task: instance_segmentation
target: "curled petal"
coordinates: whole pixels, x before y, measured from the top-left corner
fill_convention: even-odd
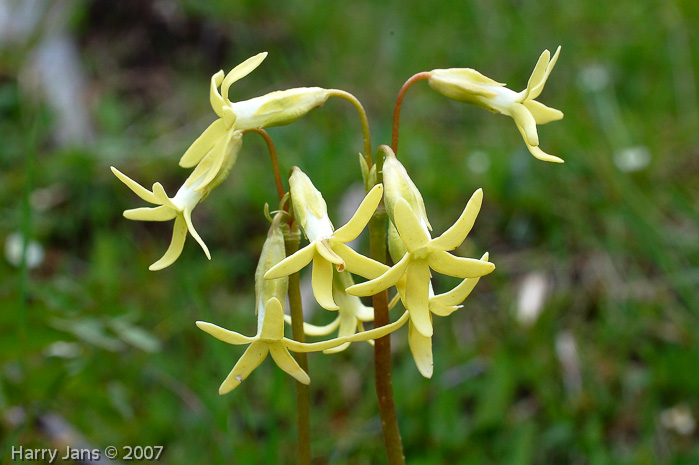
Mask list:
[[[537,146],[533,146],[528,143],[525,135],[522,128],[518,124],[517,126],[525,141],[527,147],[531,154],[536,158],[543,161],[559,163],[564,163],[564,160],[556,156],[551,155],[546,153]]]
[[[168,206],[160,206],[156,207],[146,207],[131,209],[124,211],[123,216],[128,219],[140,221],[168,221],[173,219],[177,216],[177,212]]]
[[[166,252],[161,259],[152,264],[149,268],[149,270],[154,271],[160,270],[172,264],[180,255],[183,249],[185,240],[187,233],[187,228],[185,220],[182,215],[178,215],[175,220],[174,228],[171,242]]]
[[[410,253],[406,253],[400,261],[382,275],[369,281],[351,286],[346,289],[346,292],[351,295],[362,296],[369,296],[374,295],[394,285],[400,280],[411,261],[411,257]]]
[[[426,378],[431,378],[433,374],[432,338],[424,336],[417,330],[412,322],[409,325],[409,335],[408,337],[410,349],[419,372]]]
[[[306,372],[301,368],[285,347],[281,344],[271,344],[269,348],[271,356],[279,367],[284,371],[292,376],[300,382],[307,385],[310,384],[310,378]]]
[[[153,184],[152,190],[153,188],[153,193],[157,199],[157,203],[168,206],[175,210],[175,211],[179,211],[179,209],[172,201],[167,195],[161,183],[157,182]]]
[[[190,146],[179,161],[179,165],[184,168],[191,168],[198,164],[210,151],[216,144],[219,139],[224,136],[226,128],[223,120],[219,118],[210,125]]]
[[[559,46],[556,51],[553,57],[549,62],[543,77],[537,85],[529,91],[528,96],[529,99],[536,99],[540,95],[543,90],[545,84],[558,59],[560,53],[561,47]]]
[[[424,229],[415,213],[405,199],[399,199],[394,206],[394,220],[396,228],[409,253],[427,244],[431,239],[427,231]]]
[[[358,253],[343,243],[335,243],[331,246],[336,254],[344,261],[347,271],[368,279],[373,279],[379,276],[389,270],[388,266]]]
[[[313,260],[312,277],[312,287],[314,295],[318,303],[324,308],[330,310],[336,310],[339,308],[333,300],[332,291],[333,268],[332,263],[317,255]]]
[[[188,208],[184,208],[183,215],[185,219],[187,227],[190,233],[202,248],[205,254],[209,260],[211,260],[211,256],[208,248],[194,227],[191,218],[192,209]]]
[[[212,107],[216,114],[220,117],[222,116],[222,109],[225,103],[218,89],[222,82],[224,78],[224,73],[222,69],[214,75],[212,75],[210,89],[210,102]],[[187,166],[182,165],[182,162],[180,162],[181,166],[185,167]]]
[[[383,194],[383,184],[376,184],[370,191],[363,200],[355,213],[349,221],[343,226],[335,231],[333,234],[334,239],[340,242],[346,243],[356,239],[368,223],[379,204]]]
[[[226,329],[210,323],[201,321],[197,321],[196,324],[198,328],[211,335],[217,339],[230,344],[236,345],[251,344],[254,340],[254,339]]]
[[[428,264],[424,261],[420,260],[410,264],[407,271],[407,284],[405,302],[406,307],[410,314],[411,321],[419,332],[426,337],[431,337],[433,333],[429,308],[429,294],[430,274]]]
[[[496,268],[493,263],[476,259],[459,257],[455,256],[443,251],[434,251],[427,259],[430,267],[437,272],[443,274],[459,278],[473,278],[483,276],[492,272]]]
[[[225,100],[227,105],[231,105],[228,99],[228,92],[229,88],[233,83],[247,75],[259,66],[266,57],[268,52],[263,52],[246,60],[237,66],[226,75],[221,85],[222,96]]]
[[[138,183],[119,171],[119,170],[112,166],[111,170],[119,180],[120,180],[130,188],[134,193],[147,202],[157,204],[161,204],[156,196]]]
[[[534,100],[527,100],[522,103],[530,112],[538,125],[546,124],[550,122],[559,120],[563,118],[563,113],[559,110],[551,108]]]
[[[264,278],[269,280],[279,278],[290,275],[297,272],[308,264],[313,259],[316,254],[316,245],[314,241],[312,243],[299,250],[286,258],[271,268],[265,273]]]
[[[219,394],[222,395],[229,393],[240,385],[250,374],[257,367],[263,362],[269,351],[267,343],[257,341],[252,343],[246,350],[219,388]]]
[[[511,115],[524,138],[526,143],[533,146],[538,146],[539,142],[535,119],[529,111],[524,105],[515,102],[510,108]]]
[[[442,235],[431,242],[431,245],[438,249],[446,251],[455,249],[463,242],[473,226],[482,204],[483,194],[482,189],[478,189],[471,197],[458,220],[446,231]]]
[[[327,239],[316,240],[316,250],[320,256],[329,262],[337,265],[338,272],[344,271],[345,267],[345,264],[341,257],[335,253],[328,243]]]
[[[480,277],[474,278],[466,278],[452,290],[442,294],[433,297],[430,301],[431,309],[433,304],[448,307],[455,307],[462,303],[469,295],[479,281]],[[490,255],[486,252],[481,259],[483,261],[487,261]],[[440,316],[446,316],[436,311],[433,313],[440,314]]]

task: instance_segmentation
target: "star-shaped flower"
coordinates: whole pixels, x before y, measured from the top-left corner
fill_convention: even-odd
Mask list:
[[[439,273],[461,278],[473,278],[485,275],[493,271],[495,267],[491,262],[474,259],[457,257],[447,252],[458,247],[464,240],[474,223],[482,202],[482,190],[478,189],[473,195],[456,223],[439,237],[432,239],[427,228],[404,198],[400,198],[394,203],[392,219],[407,251],[400,260],[388,271],[377,278],[350,287],[346,290],[350,295],[365,296],[373,295],[397,284],[401,278],[406,277],[404,301],[416,330],[425,337],[431,337],[433,333],[429,304],[430,268]]]
[[[232,132],[290,124],[313,109],[323,105],[330,95],[329,90],[316,87],[306,88],[298,88],[272,92],[260,97],[238,102],[230,102],[228,95],[230,86],[256,69],[266,57],[268,53],[264,52],[250,58],[237,66],[226,75],[222,70],[212,76],[210,90],[210,102],[215,113],[219,116],[188,149],[180,160],[180,166],[187,168],[195,166],[209,153],[213,151],[215,163],[221,163],[219,154],[225,153],[229,135]]]
[[[112,172],[137,195],[147,202],[159,205],[155,207],[146,207],[127,210],[123,213],[126,219],[144,221],[168,221],[175,218],[175,223],[171,243],[164,256],[148,268],[153,271],[162,269],[173,263],[179,256],[183,249],[186,236],[188,231],[200,245],[209,259],[211,258],[207,247],[193,226],[191,216],[192,212],[196,205],[227,177],[233,165],[242,144],[242,133],[236,132],[231,134],[232,143],[228,145],[223,164],[214,163],[213,153],[208,154],[190,175],[173,198],[168,197],[162,185],[156,182],[150,191],[115,168],[111,167]]]
[[[343,337],[327,341],[312,343],[301,343],[284,337],[284,321],[282,304],[275,296],[268,300],[262,313],[263,317],[257,335],[253,337],[248,337],[225,329],[210,323],[200,321],[196,323],[199,328],[220,340],[235,345],[242,345],[249,344],[249,346],[219,388],[219,394],[223,395],[238,387],[265,359],[269,353],[279,367],[302,383],[309,384],[310,380],[309,376],[298,364],[290,354],[289,350],[296,352],[311,352],[324,350],[339,346],[345,343],[379,338],[399,328],[408,320],[407,312],[397,321],[388,325],[348,337]]]
[[[344,244],[355,239],[366,226],[381,200],[383,189],[381,184],[374,186],[364,199],[351,219],[341,228],[334,230],[327,213],[327,206],[321,194],[315,187],[305,173],[294,166],[289,182],[294,213],[310,244],[277,264],[264,275],[267,280],[287,276],[298,271],[312,261],[312,286],[315,298],[322,307],[329,310],[339,309],[332,295],[333,263],[339,272],[345,270],[368,278],[375,277],[384,272],[384,265],[359,254]]]
[[[430,72],[429,85],[447,97],[475,105],[497,113],[501,113],[513,118],[530,152],[539,160],[562,163],[563,159],[543,152],[539,147],[539,140],[536,125],[562,119],[563,115],[561,111],[546,106],[535,100],[540,95],[560,53],[560,45],[551,59],[549,50],[545,50],[540,57],[529,80],[527,88],[520,92],[516,92],[470,68],[437,69]]]

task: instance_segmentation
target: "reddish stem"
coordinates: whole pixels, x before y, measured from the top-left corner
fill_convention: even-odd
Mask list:
[[[392,137],[391,148],[396,155],[398,150],[399,128],[400,114],[403,99],[408,89],[416,82],[430,78],[430,72],[422,72],[414,75],[405,82],[399,91],[394,108],[392,132]]]
[[[274,144],[269,134],[263,129],[256,128],[247,130],[243,132],[253,132],[258,134],[263,137],[267,145],[271,160],[277,192],[280,200],[282,200],[285,194],[285,191],[282,183],[276,149]]]

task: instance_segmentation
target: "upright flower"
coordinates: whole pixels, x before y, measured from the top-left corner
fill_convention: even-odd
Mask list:
[[[539,140],[536,125],[562,119],[563,115],[561,111],[546,106],[535,100],[540,95],[549,76],[558,58],[561,49],[560,45],[551,59],[549,50],[545,50],[541,55],[533,71],[526,88],[520,92],[516,92],[470,68],[437,69],[430,72],[429,83],[431,87],[447,97],[484,108],[495,113],[501,113],[513,118],[530,152],[539,160],[562,163],[563,159],[543,152],[539,147]]]
[[[298,271],[312,261],[312,286],[315,298],[322,307],[329,310],[337,310],[338,306],[334,301],[332,293],[333,265],[340,271],[344,270],[367,277],[376,277],[385,271],[384,265],[359,254],[344,244],[352,241],[359,235],[371,218],[381,199],[384,187],[379,183],[369,192],[347,224],[335,231],[328,216],[326,203],[307,175],[295,166],[289,180],[291,198],[296,218],[310,244],[279,263],[264,275],[267,280],[289,275]]]

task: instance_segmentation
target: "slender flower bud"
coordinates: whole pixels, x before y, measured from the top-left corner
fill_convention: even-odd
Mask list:
[[[387,213],[393,223],[395,205],[399,200],[404,199],[412,209],[415,214],[419,219],[422,226],[428,231],[432,230],[431,226],[427,217],[424,201],[421,194],[409,176],[405,168],[398,160],[391,148],[385,147],[386,157],[383,166],[384,200]]]

